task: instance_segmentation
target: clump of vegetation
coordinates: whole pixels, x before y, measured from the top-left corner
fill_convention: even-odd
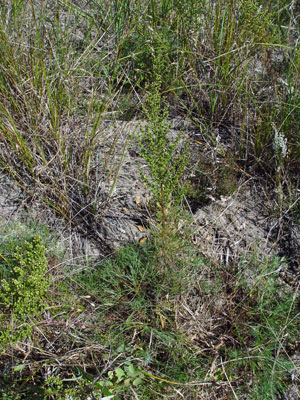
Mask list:
[[[141,135],[139,139],[140,150],[140,154],[146,161],[149,171],[149,175],[143,172],[140,167],[141,176],[153,195],[153,203],[156,210],[156,219],[158,223],[157,227],[158,231],[155,236],[158,246],[162,251],[165,267],[170,261],[171,249],[177,251],[176,246],[178,243],[178,227],[177,230],[179,211],[185,194],[187,190],[187,186],[183,181],[183,176],[188,160],[187,151],[188,147],[188,143],[182,144],[183,138],[182,134],[177,135],[176,139],[170,139],[171,127],[168,121],[168,107],[163,104],[161,95],[162,85],[162,78],[166,60],[164,60],[163,55],[159,49],[154,59],[153,83],[149,86],[147,94],[147,100],[144,110],[146,117],[146,123],[145,127],[141,127]]]
[[[184,139],[180,134],[173,140],[169,138],[171,127],[168,121],[168,107],[163,105],[161,97],[161,84],[164,67],[164,61],[160,53],[155,61],[155,67],[153,75],[153,83],[148,90],[148,94],[147,103],[144,108],[146,116],[146,126],[141,128],[142,133],[139,141],[140,149],[140,154],[148,164],[150,175],[149,177],[141,171],[142,177],[154,196],[154,203],[163,211],[163,204],[166,207],[180,204],[186,191],[186,187],[182,182],[183,173],[187,164],[187,144],[180,146],[180,141]]]
[[[290,378],[290,373],[296,368],[290,357],[290,351],[297,342],[298,331],[300,327],[299,298],[299,293],[285,288],[280,283],[278,275],[282,265],[283,260],[276,258],[272,260],[266,260],[253,276],[254,280],[250,283],[245,275],[241,275],[241,279],[237,284],[236,290],[240,291],[240,284],[246,289],[241,307],[236,304],[239,316],[234,314],[233,334],[237,337],[237,347],[224,349],[228,362],[224,369],[231,379],[238,375],[252,377],[247,382],[251,381],[251,399],[271,399],[285,392]],[[236,393],[241,395],[247,389],[242,385],[236,388]],[[255,263],[247,268],[256,268]],[[239,317],[243,321],[238,321]]]
[[[49,286],[37,287],[31,292],[32,287],[23,280],[20,287],[38,297],[30,303],[31,323],[38,317],[42,336],[35,335],[35,346],[40,350],[34,354],[34,363],[41,363],[33,376],[29,371],[31,361],[14,352],[15,363],[12,368],[5,370],[2,392],[9,398],[15,393],[42,399],[55,397],[65,399],[70,396],[78,399],[88,395],[113,396],[112,399],[130,398],[133,392],[144,399],[152,399],[154,395],[165,396],[174,394],[174,388],[190,398],[197,398],[197,393],[205,388],[204,394],[217,392],[228,397],[233,390],[236,396],[249,391],[253,399],[269,398],[283,392],[291,380],[289,373],[295,369],[295,365],[289,357],[289,353],[297,341],[300,319],[298,307],[298,292],[287,291],[278,279],[282,261],[278,259],[267,260],[262,264],[244,261],[236,268],[214,264],[197,254],[197,249],[191,247],[185,258],[178,258],[173,279],[165,279],[164,271],[157,267],[158,258],[157,247],[149,242],[144,244],[125,247],[113,256],[100,262],[78,267],[64,272],[65,279],[55,289],[55,301],[49,297]],[[45,274],[45,248],[38,237],[18,248],[14,259],[36,271]],[[15,330],[10,337],[9,346],[22,346],[25,332]],[[43,298],[48,289],[48,316],[45,320],[40,314],[47,304]],[[45,338],[47,343],[51,343],[52,352],[48,357],[43,350]],[[23,323],[29,320],[22,310],[17,313]],[[55,351],[58,364],[51,357]],[[2,357],[6,356],[7,350],[3,349]],[[68,352],[74,358],[73,362],[69,359]],[[20,295],[26,302],[28,297]],[[61,355],[61,345],[65,349]]]
[[[45,248],[40,237],[36,236],[30,242],[26,241],[22,246],[18,246],[13,250],[13,254],[7,258],[1,255],[2,260],[1,265],[1,285],[0,289],[1,315],[0,342],[1,346],[15,343],[30,335],[36,316],[44,310],[47,306],[45,295],[49,285],[49,278],[46,276],[47,272],[47,260],[45,254]]]

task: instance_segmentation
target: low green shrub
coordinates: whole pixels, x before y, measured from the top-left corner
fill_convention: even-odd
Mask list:
[[[36,235],[29,241],[24,241],[24,243],[15,247],[11,255],[5,256],[1,255],[0,274],[1,278],[0,295],[0,347],[11,344],[22,340],[31,333],[33,326],[33,321],[38,314],[44,310],[46,306],[46,302],[44,297],[50,282],[47,276],[47,261],[45,253],[46,250],[41,238]]]
[[[170,262],[174,254],[178,252],[178,247],[179,243],[178,236],[179,231],[178,226],[179,217],[181,213],[181,207],[184,196],[187,190],[187,186],[183,180],[184,171],[188,161],[187,151],[188,149],[188,142],[183,139],[182,133],[178,134],[174,139],[170,138],[171,130],[171,126],[168,122],[168,107],[163,104],[161,91],[163,82],[162,81],[163,72],[165,68],[165,62],[162,51],[158,51],[153,61],[153,82],[148,88],[147,99],[144,109],[146,119],[146,123],[145,127],[141,127],[141,135],[139,138],[140,154],[146,162],[149,170],[148,174],[143,172],[141,167],[140,169],[141,177],[153,196],[153,201],[156,214],[156,229],[154,236],[154,240],[162,256],[162,262],[164,269]]]

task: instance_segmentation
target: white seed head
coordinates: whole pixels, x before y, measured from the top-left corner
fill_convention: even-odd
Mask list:
[[[272,123],[272,126],[274,130],[275,134],[273,142],[273,148],[277,155],[279,155],[285,158],[287,154],[287,139],[284,135],[279,132],[278,131],[274,123]]]

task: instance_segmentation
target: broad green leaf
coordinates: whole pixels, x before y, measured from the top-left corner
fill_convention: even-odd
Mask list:
[[[117,375],[118,382],[122,381],[126,374],[125,374],[124,370],[120,368],[116,368],[115,370],[115,374]]]
[[[13,370],[15,371],[13,372],[18,372],[24,370],[22,369],[26,368],[26,364],[22,364],[15,366]]]
[[[125,349],[125,345],[123,344],[121,345],[117,348],[117,352],[119,353],[124,351]]]
[[[138,377],[139,378],[137,378],[133,381],[133,385],[136,386],[140,385],[143,381],[142,379]]]
[[[113,379],[114,375],[114,372],[113,371],[109,371],[108,373],[108,377],[111,379]]]
[[[125,379],[124,384],[124,386],[129,387],[131,384],[131,380],[132,379],[129,378]]]
[[[133,377],[137,377],[139,374],[140,373],[136,370],[132,364],[129,364],[128,369],[128,376]]]

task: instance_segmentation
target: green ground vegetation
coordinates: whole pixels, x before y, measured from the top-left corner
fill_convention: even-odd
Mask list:
[[[144,243],[130,245],[96,261],[69,257],[50,227],[29,220],[1,223],[0,244],[0,393],[3,399],[215,399],[276,399],[283,395],[292,382],[299,389],[299,373],[293,356],[299,349],[299,286],[291,287],[278,278],[287,261],[276,257],[258,261],[249,257],[234,265],[216,264],[202,256],[190,241],[184,225],[193,202],[199,206],[210,200],[209,196],[223,196],[235,190],[241,176],[259,178],[268,187],[274,218],[290,217],[294,224],[299,223],[300,117],[300,10],[297,2],[286,0],[135,0],[94,1],[54,0],[34,1],[8,0],[0,2],[0,170],[11,177],[26,195],[27,202],[43,204],[81,234],[87,235],[109,206],[125,152],[135,140],[147,168],[141,170],[141,178],[153,196],[148,205],[153,221],[152,236]],[[188,139],[185,131],[173,138],[171,119],[179,115],[199,134]],[[108,130],[107,125],[134,120],[141,120],[140,135],[128,135],[125,129]],[[231,146],[226,152],[219,141],[222,131],[230,136]],[[123,145],[121,152],[117,144],[121,137]]]
[[[153,242],[141,245],[130,245],[101,262],[63,267],[64,279],[57,279],[54,273],[46,270],[48,254],[40,236],[33,236],[32,240],[9,245],[15,251],[9,254],[7,244],[2,242],[2,271],[6,271],[5,266],[10,265],[13,277],[18,270],[17,279],[6,277],[1,286],[1,314],[10,324],[2,325],[1,358],[3,363],[11,358],[14,363],[2,364],[4,373],[1,383],[2,396],[7,399],[39,399],[66,398],[84,399],[92,395],[96,398],[112,396],[116,399],[130,398],[134,395],[144,399],[175,397],[180,393],[189,398],[201,398],[208,395],[215,399],[233,395],[238,397],[248,392],[252,399],[274,398],[285,390],[296,366],[289,354],[297,343],[300,322],[298,294],[280,283],[278,276],[283,261],[277,258],[258,263],[254,260],[240,263],[236,269],[211,264],[191,246],[166,275],[160,263],[157,249]],[[36,271],[41,267],[47,278],[40,279],[35,287]],[[8,298],[21,280],[14,302],[12,295]],[[31,302],[27,304],[28,292],[31,296]],[[8,337],[6,325],[10,330]],[[22,252],[22,264],[19,256]]]

